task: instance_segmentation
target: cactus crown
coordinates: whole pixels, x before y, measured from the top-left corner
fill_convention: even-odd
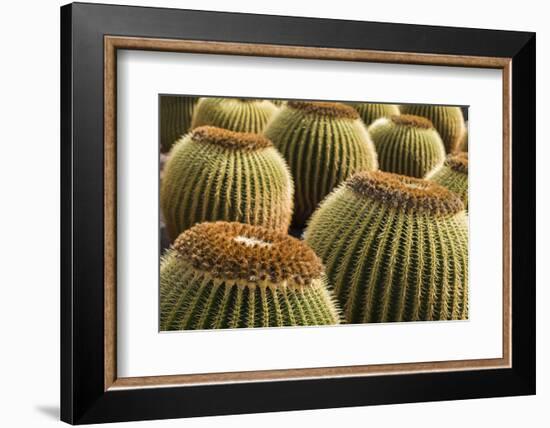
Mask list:
[[[468,174],[468,152],[456,152],[458,153],[449,154],[446,159],[444,165],[457,172]]]
[[[390,118],[393,123],[397,125],[409,126],[426,129],[434,129],[433,123],[429,119],[419,116],[407,114],[403,114],[401,115],[392,115]]]
[[[229,131],[229,130],[212,126],[202,126],[193,130],[191,134],[192,140],[197,142],[217,145],[228,149],[232,149],[248,151],[252,151],[273,146],[272,145],[271,141],[267,138],[261,135],[253,133]]]
[[[226,280],[240,280],[246,283],[254,283],[260,281],[267,281],[275,284],[285,282],[291,285],[310,285],[312,281],[320,278],[323,272],[323,267],[320,260],[311,249],[299,240],[278,232],[261,227],[233,222],[200,223],[178,236],[172,248],[186,260],[190,261],[193,267],[199,270],[210,272],[213,276]]]
[[[355,119],[359,119],[359,113],[352,107],[344,104],[333,102],[320,102],[298,101],[289,101],[287,105],[292,108],[306,113],[335,118]]]
[[[372,198],[387,205],[407,211],[422,212],[434,215],[452,215],[464,210],[464,206],[459,197],[442,186],[426,180],[379,171],[372,172],[361,172],[351,177],[345,184],[350,189],[360,195]]]

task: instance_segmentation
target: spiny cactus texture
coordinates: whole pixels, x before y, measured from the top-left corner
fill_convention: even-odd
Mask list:
[[[190,129],[192,115],[196,104],[199,98],[186,96],[160,96],[160,126],[161,152],[168,152],[174,143],[184,134]]]
[[[375,121],[368,129],[377,151],[380,170],[421,178],[424,177],[428,172],[442,164],[445,158],[445,151],[443,143],[438,133],[429,120],[419,116],[407,115],[395,115],[388,118],[381,118]]]
[[[236,223],[217,222],[199,224],[181,234],[162,259],[160,278],[160,330],[170,330],[323,325],[340,323],[340,313],[333,296],[327,286],[321,262],[314,252],[301,241],[278,232],[260,227]]]
[[[255,99],[227,98],[201,98],[195,110],[192,122],[192,129],[204,125],[210,125],[234,131],[241,132],[261,133],[269,119],[278,112],[278,108],[271,101]]]
[[[349,105],[353,106],[358,112],[365,125],[368,126],[374,122],[377,119],[384,117],[389,117],[400,114],[399,106],[391,104],[371,103],[349,103]]]
[[[235,221],[263,226],[286,232],[291,219],[293,198],[293,185],[288,168],[284,160],[267,138],[258,134],[234,132],[215,127],[206,126],[195,129],[178,142],[173,148],[163,173],[160,202],[169,235],[173,240],[183,231],[200,222],[220,220]]]
[[[420,104],[400,105],[400,110],[402,114],[408,114],[421,116],[430,120],[438,131],[444,143],[447,154],[458,150],[462,141],[465,128],[464,118],[460,107]]]
[[[458,196],[439,185],[429,181],[378,171],[356,174],[331,194],[314,214],[305,233],[305,240],[321,258],[325,265],[328,278],[341,305],[346,320],[351,323],[434,320],[468,319],[468,232],[464,207]]]
[[[354,173],[363,170],[374,170],[378,168],[376,153],[367,131],[356,110],[344,104],[324,102],[289,101],[268,125],[264,133],[270,139],[283,155],[289,164],[295,184],[295,213],[293,219],[294,226],[302,226],[321,200],[336,186]]]
[[[464,204],[467,211],[468,208],[468,153],[464,152],[458,152],[453,154],[448,155],[443,165],[429,174],[426,178],[439,184],[445,187],[458,195]]]

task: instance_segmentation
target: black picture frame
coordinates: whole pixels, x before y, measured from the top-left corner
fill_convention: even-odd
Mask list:
[[[61,7],[61,420],[77,424],[355,406],[535,394],[535,101],[535,33],[259,15],[75,3]],[[512,347],[512,367],[504,369],[441,372],[355,377],[134,389],[104,391],[104,149],[104,35],[355,49],[433,54],[512,58],[512,207]]]

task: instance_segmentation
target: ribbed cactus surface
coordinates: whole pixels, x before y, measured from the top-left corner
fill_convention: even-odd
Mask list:
[[[414,177],[422,178],[429,172],[442,164],[445,158],[445,149],[442,141],[438,133],[429,120],[419,116],[409,115],[395,115],[388,118],[381,118],[375,121],[368,129],[378,155],[379,166],[381,170]]]
[[[349,103],[349,105],[353,106],[358,112],[365,125],[368,126],[378,119],[384,117],[389,117],[401,114],[398,106],[393,104],[373,103]]]
[[[270,139],[283,155],[289,165],[295,184],[295,213],[292,222],[298,226],[303,225],[321,200],[336,186],[357,171],[377,169],[378,165],[375,150],[367,131],[356,110],[349,106],[337,103],[317,102],[289,101],[268,125],[264,133]]]
[[[161,186],[161,207],[169,236],[174,239],[183,231],[200,222],[217,220],[236,221],[262,226],[286,232],[291,219],[293,198],[293,185],[287,165],[282,157],[267,138],[258,134],[232,132],[221,128],[205,126],[195,129],[178,142],[173,148],[164,170]]]
[[[234,131],[241,132],[261,133],[269,119],[278,111],[278,107],[268,100],[231,98],[201,98],[196,107],[193,117],[192,124],[192,128],[207,125],[223,128]]]
[[[462,141],[465,130],[465,121],[460,107],[422,104],[409,104],[400,106],[400,110],[402,114],[410,114],[425,117],[431,121],[439,133],[445,145],[446,152],[450,153],[458,150]]]
[[[327,275],[348,322],[353,323],[403,321],[466,319],[468,315],[468,237],[467,222],[463,204],[457,196],[443,187],[430,181],[377,171],[356,174],[326,198],[312,217],[305,234],[305,240],[322,260],[326,268]]]
[[[161,152],[168,152],[174,143],[188,131],[191,125],[191,121],[195,105],[198,101],[198,97],[180,96],[160,96],[160,126]]]
[[[449,154],[442,166],[431,173],[426,178],[439,184],[445,187],[458,195],[464,204],[467,211],[468,208],[468,153],[464,152],[456,152],[458,153]]]
[[[217,222],[199,224],[181,234],[162,259],[160,278],[160,330],[208,329],[262,327],[305,326],[339,324],[340,313],[333,296],[327,286],[321,262],[314,252],[301,241],[278,232],[260,227],[236,223]]]

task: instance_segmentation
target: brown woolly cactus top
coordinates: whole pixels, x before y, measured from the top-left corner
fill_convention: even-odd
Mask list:
[[[320,278],[323,272],[322,262],[304,242],[284,234],[258,226],[232,222],[214,222],[198,224],[184,232],[177,238],[172,247],[180,257],[191,263],[194,268],[210,273],[213,277],[225,280],[241,280],[248,284],[252,284],[267,281],[273,284],[279,284],[286,281],[293,285],[309,285],[314,280]]]
[[[444,165],[450,168],[455,171],[466,174],[468,174],[468,152],[456,152],[448,155],[445,161]]]
[[[390,118],[393,123],[397,125],[411,126],[414,127],[426,129],[430,129],[434,128],[433,123],[429,119],[419,116],[407,114],[403,114],[399,115],[392,115]]]
[[[236,132],[225,129],[212,126],[201,126],[194,129],[191,134],[191,139],[196,142],[213,144],[221,146],[225,148],[251,151],[269,147],[273,147],[271,141],[267,138],[259,134],[252,133]]]
[[[335,118],[357,119],[360,117],[358,112],[353,107],[341,103],[331,102],[320,102],[298,101],[290,101],[286,104],[291,108],[302,111],[309,114],[313,114]]]
[[[426,180],[380,171],[373,172],[359,172],[346,181],[346,186],[360,195],[374,199],[396,208],[400,208],[407,211],[422,212],[437,215],[455,214],[465,209],[459,197],[445,188],[435,183]]]

